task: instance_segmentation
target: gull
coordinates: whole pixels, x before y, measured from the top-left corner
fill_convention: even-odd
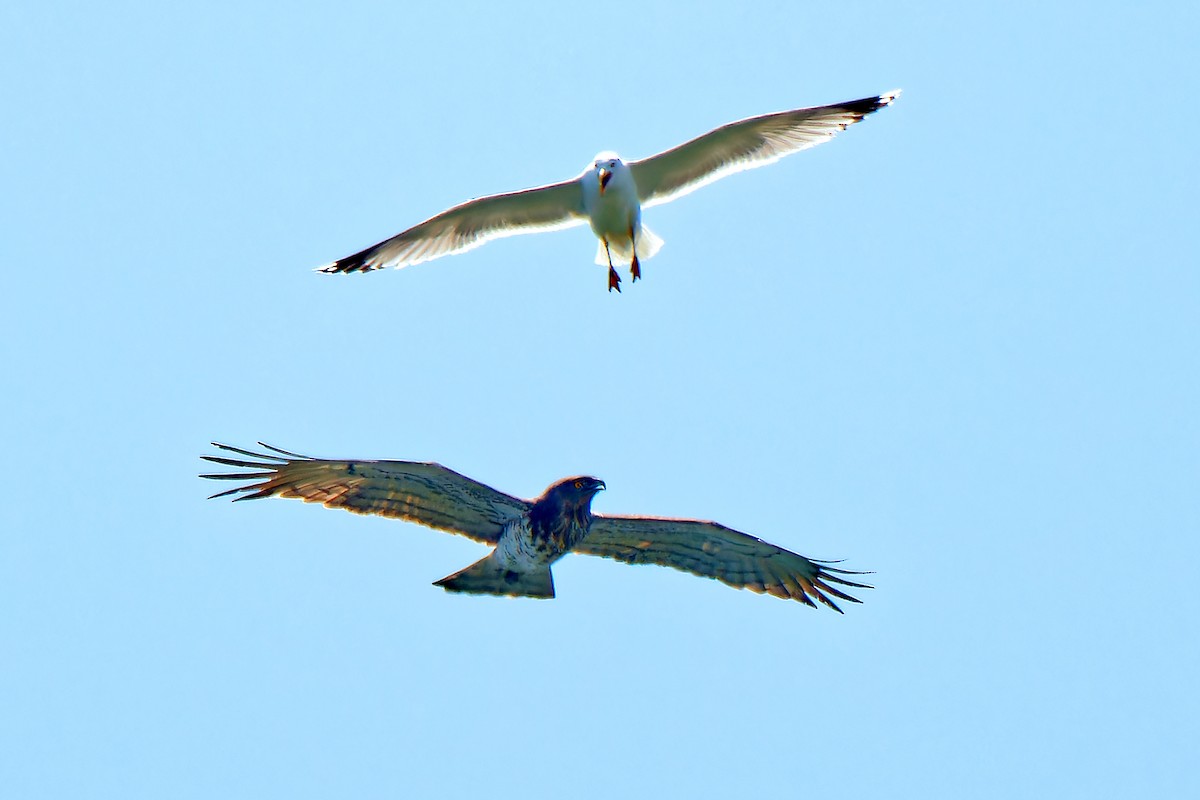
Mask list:
[[[641,209],[665,203],[733,173],[760,167],[824,142],[867,115],[894,102],[901,92],[897,90],[880,95],[831,105],[766,114],[729,123],[675,147],[644,159],[625,162],[614,152],[604,151],[574,180],[468,200],[377,244],[317,269],[326,273],[365,272],[390,267],[399,268],[470,250],[490,240],[513,235],[566,228],[588,223],[599,241],[595,263],[609,266],[608,289],[620,291],[621,278],[614,267],[629,265],[634,283],[641,277],[640,262],[653,256],[662,247],[662,240],[642,223]]]

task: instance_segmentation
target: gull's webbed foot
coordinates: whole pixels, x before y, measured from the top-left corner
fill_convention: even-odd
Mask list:
[[[641,277],[640,264],[636,253],[632,257],[631,268],[632,282],[636,282]]]
[[[615,288],[620,294],[621,290],[620,286],[621,278],[614,268],[610,266],[608,278],[608,289],[610,293]]]

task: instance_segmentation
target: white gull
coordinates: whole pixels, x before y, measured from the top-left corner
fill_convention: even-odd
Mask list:
[[[821,144],[868,114],[892,103],[901,93],[897,91],[838,104],[773,113],[732,122],[657,155],[627,163],[611,152],[602,152],[579,176],[569,181],[474,199],[453,207],[386,240],[320,268],[325,273],[363,272],[390,267],[401,268],[472,249],[490,240],[513,235],[589,224],[600,241],[595,263],[609,266],[608,288],[620,290],[620,278],[614,266],[630,265],[634,282],[641,276],[640,261],[655,255],[663,241],[641,222],[641,209],[665,203],[730,174],[770,164],[787,155]]]

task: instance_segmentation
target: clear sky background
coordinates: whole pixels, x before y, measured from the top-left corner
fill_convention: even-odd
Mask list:
[[[0,8],[0,351],[3,361],[0,545],[0,784],[9,798],[817,796],[821,797],[1169,797],[1196,790],[1200,497],[1200,282],[1196,195],[1200,16],[1195,3],[708,4],[212,3],[15,3]],[[220,486],[196,479],[212,439],[245,446],[260,440],[316,456],[434,460],[525,498],[566,474],[593,473],[608,482],[595,510],[711,518],[803,553],[874,571],[875,588],[841,616],[666,570],[569,555],[555,569],[559,597],[550,603],[449,595],[429,584],[485,554],[479,544],[416,526],[281,500],[239,504],[204,499]],[[390,273],[328,277],[311,272],[467,198],[573,177],[603,148],[642,158],[738,117],[877,94],[898,86],[901,100],[822,146],[646,212],[665,245],[638,283],[610,295],[587,228],[502,240],[466,254]]]

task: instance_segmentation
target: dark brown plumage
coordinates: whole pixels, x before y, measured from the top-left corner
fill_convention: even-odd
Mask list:
[[[840,576],[864,574],[832,567],[829,562],[816,561],[713,522],[655,517],[594,515],[590,508],[593,497],[606,486],[596,478],[581,476],[558,481],[533,501],[512,497],[435,463],[314,459],[258,443],[269,452],[255,452],[215,443],[216,448],[245,457],[201,456],[207,461],[252,471],[201,475],[208,479],[250,481],[211,497],[240,494],[235,501],[277,496],[297,498],[363,514],[390,516],[467,536],[495,546],[492,553],[469,567],[434,583],[450,591],[550,598],[555,596],[550,566],[568,552],[608,557],[631,564],[656,564],[719,580],[729,585],[813,605],[815,600],[841,613],[834,599],[861,602],[835,586],[872,588]]]

